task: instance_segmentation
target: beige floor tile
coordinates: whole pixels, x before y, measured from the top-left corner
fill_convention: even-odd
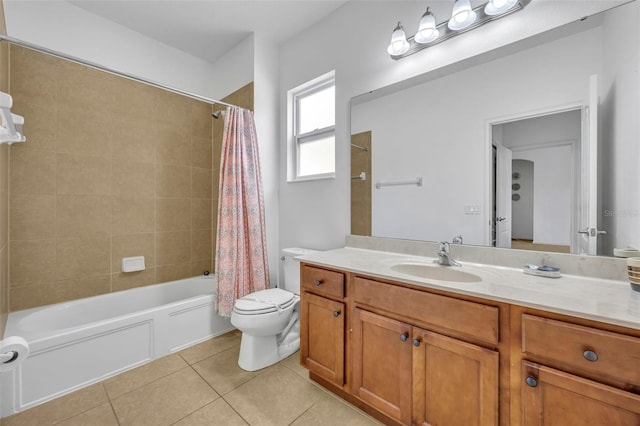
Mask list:
[[[232,407],[228,405],[224,399],[220,398],[215,401],[190,415],[175,424],[174,426],[243,426],[248,425],[233,409]]]
[[[94,426],[118,426],[118,422],[111,406],[108,402],[79,415],[75,416],[56,424],[59,426],[85,426],[89,425]]]
[[[279,366],[274,366],[264,373],[258,376],[224,396],[225,400],[247,421],[253,426],[266,425],[288,425],[325,396],[323,391],[309,383],[292,371],[287,368]]]
[[[324,395],[317,403],[291,424],[293,426],[309,426],[338,425],[361,426],[373,426],[382,424],[349,404],[329,395]]]
[[[245,371],[238,366],[239,346],[235,346],[223,352],[219,353],[193,365],[193,367],[220,395],[224,395],[257,376],[264,373],[265,369],[253,372]]]
[[[112,401],[113,406],[120,425],[150,425],[154,426],[169,425],[183,418],[213,401],[219,397],[192,368],[187,367],[161,379],[139,388]]]
[[[102,384],[99,383],[77,391],[65,396],[37,406],[21,413],[2,419],[3,426],[21,426],[32,425],[37,426],[54,424],[77,415],[108,402],[108,399]]]
[[[279,365],[288,368],[297,374],[306,379],[310,381],[309,376],[309,371],[304,367],[300,365],[300,352],[298,351],[293,354],[280,362]]]
[[[124,394],[177,371],[187,366],[186,362],[178,355],[174,354],[159,359],[152,362],[120,374],[104,382],[105,388],[110,399],[114,399]]]
[[[241,336],[241,332],[235,330],[230,332],[185,349],[178,353],[190,364],[194,364],[211,356],[224,351],[234,346],[238,346],[240,344]]]

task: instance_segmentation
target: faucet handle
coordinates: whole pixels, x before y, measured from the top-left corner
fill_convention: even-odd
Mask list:
[[[440,252],[449,253],[449,243],[446,241],[444,241],[439,243],[439,248]]]

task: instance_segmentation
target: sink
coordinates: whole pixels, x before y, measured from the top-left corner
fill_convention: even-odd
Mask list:
[[[413,263],[402,263],[391,266],[392,270],[401,273],[423,278],[428,278],[441,281],[462,282],[478,282],[482,281],[481,277],[471,273],[463,271],[460,267],[450,266],[443,266],[435,264]]]

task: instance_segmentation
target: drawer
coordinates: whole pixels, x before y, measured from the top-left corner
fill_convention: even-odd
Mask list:
[[[301,272],[301,283],[302,289],[316,294],[334,298],[338,298],[342,299],[344,296],[344,274],[339,272],[331,271],[306,265],[303,265]]]
[[[495,307],[444,296],[391,284],[383,283],[373,280],[360,277],[355,278],[353,291],[354,301],[392,313],[400,314],[408,322],[419,322],[415,325],[430,324],[442,330],[447,330],[470,337],[473,340],[485,342],[491,345],[497,345],[499,338],[498,334],[499,326],[499,309]]]
[[[522,315],[522,351],[529,356],[542,359],[548,364],[555,364],[566,369],[581,372],[586,372],[596,376],[600,376],[635,385],[640,385],[640,339],[638,338],[550,319],[527,314]]]

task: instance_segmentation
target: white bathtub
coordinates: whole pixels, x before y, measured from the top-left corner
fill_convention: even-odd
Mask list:
[[[214,275],[192,278],[37,308],[9,313],[4,336],[21,336],[29,343],[30,353],[27,359],[14,370],[0,373],[1,418],[18,412],[184,348],[233,329],[228,319],[216,315],[214,304],[216,280]]]

